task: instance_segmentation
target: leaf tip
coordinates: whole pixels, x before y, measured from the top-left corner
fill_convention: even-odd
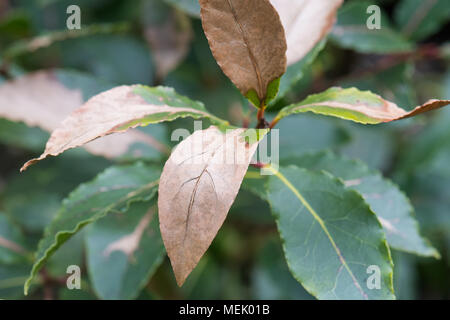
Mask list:
[[[32,159],[28,161],[20,168],[20,171],[21,173],[27,170],[27,168],[39,161],[38,159]]]

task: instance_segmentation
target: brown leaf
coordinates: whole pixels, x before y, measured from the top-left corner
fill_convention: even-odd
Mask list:
[[[214,57],[224,72],[246,97],[253,89],[261,102],[267,97],[267,89],[269,84],[283,75],[286,70],[286,44],[284,31],[277,13],[268,0],[200,0],[202,24]]]
[[[178,95],[172,89],[163,87],[151,88],[138,85],[134,86],[120,86],[97,95],[90,99],[83,105],[71,113],[52,134],[47,143],[45,151],[39,158],[33,159],[24,164],[21,171],[38,161],[50,156],[56,156],[70,149],[81,146],[98,138],[115,133],[122,133],[142,125],[162,122],[171,118],[190,116],[215,118],[204,109],[203,105]],[[147,94],[152,102],[147,101],[134,91],[139,90],[143,94]]]
[[[244,129],[230,130],[225,134],[215,127],[211,127],[206,130],[198,131],[179,144],[166,163],[160,179],[158,204],[161,234],[177,280],[178,285],[182,285],[187,277],[210,245],[224,221],[229,210],[237,194],[253,154],[258,146],[257,139],[252,139],[253,143],[247,144],[242,136],[244,132],[249,133]]]
[[[287,64],[291,65],[302,59],[318,42],[325,37],[332,28],[336,20],[337,9],[342,5],[343,0],[270,0],[272,4],[277,10],[280,16],[286,34],[287,48]]]
[[[39,71],[8,82],[0,86],[0,117],[8,119],[12,121],[23,122],[30,126],[36,126],[46,131],[51,132],[57,128],[65,117],[78,107],[83,104],[83,98],[81,90],[68,89],[58,81],[57,77],[50,71]],[[111,158],[119,156],[127,152],[130,146],[138,142],[145,143],[162,152],[167,152],[167,148],[156,140],[150,136],[138,131],[131,131],[121,135],[111,136],[104,139],[87,144],[85,148],[93,154]]]

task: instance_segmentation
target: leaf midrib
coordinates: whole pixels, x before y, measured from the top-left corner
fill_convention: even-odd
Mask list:
[[[307,209],[320,226],[328,238],[339,259],[341,263],[349,274],[352,279],[355,286],[360,292],[364,299],[368,300],[367,294],[363,290],[341,253],[340,249],[339,249],[325,224],[325,223],[322,219],[302,195],[291,183],[281,172],[276,170],[269,166],[268,169],[272,171],[272,173],[284,183],[288,188],[298,199]]]
[[[251,48],[250,49],[249,41],[245,32],[241,24],[238,19],[237,14],[232,3],[232,0],[227,0],[227,2],[229,6],[234,19],[242,35],[243,40],[246,47],[248,51],[251,62],[258,80],[258,98],[262,100],[266,97],[262,97],[259,95],[264,93],[264,90],[261,76],[261,72],[258,64]]]

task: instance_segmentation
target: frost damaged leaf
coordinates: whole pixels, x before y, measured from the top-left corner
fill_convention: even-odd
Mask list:
[[[377,124],[385,122],[389,122],[411,117],[436,109],[443,107],[450,104],[450,100],[430,100],[424,104],[408,112],[400,108],[394,103],[386,100],[379,96],[368,91],[361,91],[355,88],[344,89],[340,88],[331,88],[321,93],[311,95],[301,102],[293,104],[282,109],[274,121],[278,121],[287,116],[294,114],[306,112],[311,112],[328,116],[332,116],[347,120],[365,124]]]
[[[283,26],[277,13],[268,0],[200,0],[202,22],[204,31],[209,42],[213,55],[224,72],[244,95],[250,99],[258,108],[263,103],[267,104],[278,90],[279,78],[286,72],[286,44]]]
[[[337,9],[342,5],[343,0],[269,0],[278,12],[286,34],[287,48],[287,62],[288,66],[300,61],[314,46],[330,32],[336,20]]]
[[[223,223],[232,204],[239,190],[253,154],[258,146],[258,142],[265,134],[266,130],[253,130],[237,129],[229,131],[225,134],[215,127],[211,127],[206,130],[198,131],[179,144],[166,163],[160,180],[158,205],[161,233],[168,254],[178,283],[180,287],[194,268],[211,243]],[[249,143],[245,143],[247,136]]]
[[[138,85],[132,86],[122,86],[111,89],[93,97],[80,107],[74,111],[62,122],[61,127],[55,130],[47,143],[45,151],[40,157],[27,162],[21,169],[22,172],[29,166],[49,156],[56,156],[69,149],[81,146],[98,138],[114,133],[125,132],[130,129],[150,124],[173,120],[181,117],[208,118],[217,123],[226,124],[226,122],[215,117],[206,111],[203,104],[188,99],[175,93],[173,89],[162,87],[152,88]]]
[[[36,126],[46,131],[51,132],[58,128],[63,119],[84,102],[86,91],[92,91],[108,87],[110,84],[96,83],[95,79],[87,78],[78,74],[71,74],[61,71],[39,71],[5,83],[0,86],[0,117],[19,122],[23,122],[29,126]],[[134,144],[140,142],[147,144],[161,152],[166,152],[166,147],[150,136],[138,131],[130,131],[125,134],[112,136],[88,144],[84,147],[91,153],[109,158],[121,156]],[[70,89],[60,81],[59,76],[70,77],[74,83],[85,83],[89,85],[87,90]]]

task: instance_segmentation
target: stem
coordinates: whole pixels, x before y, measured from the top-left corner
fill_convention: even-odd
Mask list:
[[[250,164],[250,166],[256,168],[256,169],[260,169],[264,168],[268,166],[268,164],[262,163],[261,162],[257,162],[257,163]]]
[[[275,118],[274,118],[272,122],[269,124],[269,128],[272,129],[274,128],[281,119],[277,117]]]
[[[264,117],[265,113],[265,109],[266,107],[264,103],[265,102],[261,102],[261,105],[258,111],[257,116],[257,124],[256,129],[265,129],[269,127],[269,125],[267,121],[266,121]]]

